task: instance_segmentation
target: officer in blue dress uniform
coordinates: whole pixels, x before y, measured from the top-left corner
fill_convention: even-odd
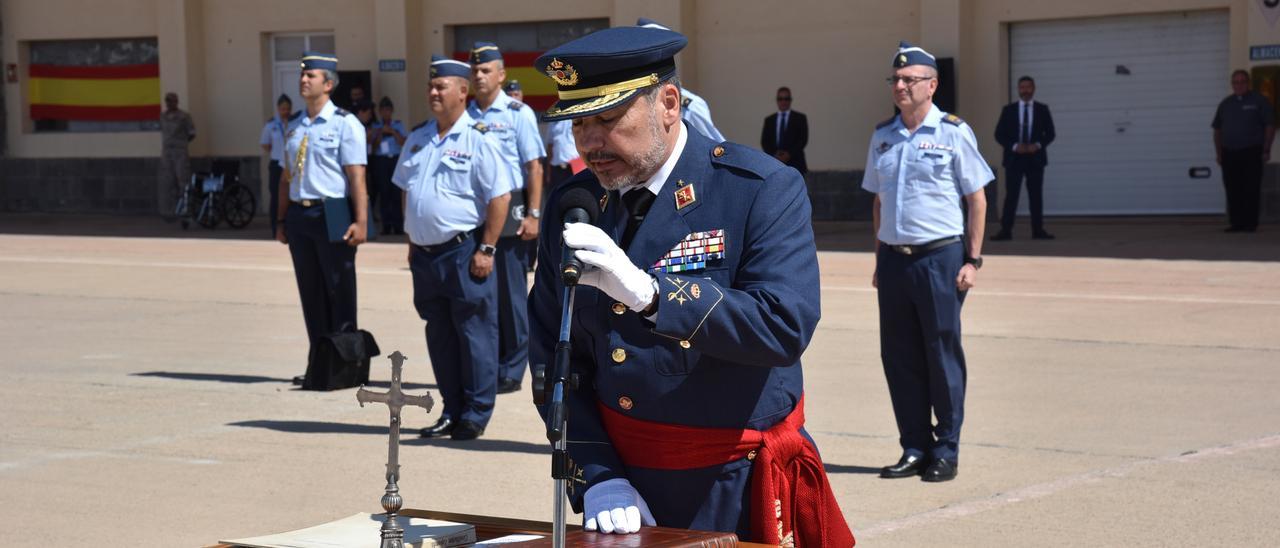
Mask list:
[[[568,450],[574,465],[569,497],[575,511],[583,511],[587,529],[618,533],[636,532],[642,524],[736,532],[748,539],[752,508],[773,514],[773,499],[760,506],[748,499],[756,447],[706,464],[650,464],[643,455],[621,450],[640,443],[651,458],[679,460],[689,447],[662,439],[637,440],[638,430],[610,425],[618,416],[657,429],[673,428],[697,434],[706,429],[769,430],[793,414],[803,401],[801,357],[820,319],[819,274],[805,185],[799,173],[756,150],[735,143],[711,141],[681,120],[681,95],[673,56],[687,43],[684,36],[665,29],[618,27],[593,33],[547,52],[534,65],[557,82],[560,100],[544,114],[544,121],[571,120],[576,146],[589,167],[558,187],[549,195],[530,303],[531,362],[535,368],[553,362],[561,315],[561,248],[567,244],[586,265],[574,301],[571,366],[581,376],[580,386],[568,393]],[[596,224],[563,224],[558,204],[563,194],[587,190],[602,210]],[[703,449],[720,457],[725,449],[714,444]],[[808,439],[801,428],[789,431],[795,440]]]
[[[283,172],[285,136],[288,130],[289,123],[298,117],[301,111],[294,111],[292,107],[292,100],[285,94],[281,94],[276,103],[277,114],[266,121],[260,135],[260,145],[270,158],[269,167],[268,183],[270,222],[269,226],[272,237],[276,234],[277,222],[276,214],[279,204],[279,186],[280,178]]]
[[[415,308],[426,324],[427,349],[443,403],[442,417],[435,424],[420,431],[423,437],[451,436],[455,440],[471,440],[481,435],[492,415],[496,396],[498,359],[497,284],[495,273],[495,247],[506,215],[513,182],[500,157],[498,144],[484,123],[472,119],[465,110],[470,68],[466,63],[438,56],[432,57],[429,99],[434,120],[414,129],[403,146],[392,182],[403,190]]]
[[[530,242],[537,238],[541,213],[543,175],[541,161],[545,154],[535,115],[531,108],[505,94],[502,89],[506,76],[502,55],[497,45],[489,42],[476,42],[470,56],[475,98],[468,106],[468,115],[485,124],[500,143],[500,151],[518,191],[513,193],[510,226],[499,240],[497,265],[498,273],[500,348],[499,393],[515,392],[519,390],[528,361],[527,274],[532,263],[533,246]]]
[[[371,147],[370,170],[371,184],[378,194],[377,205],[381,220],[380,233],[385,235],[396,234],[403,234],[403,210],[400,189],[395,188],[391,180],[403,144],[407,138],[407,130],[401,121],[393,118],[395,104],[387,97],[383,97],[378,104],[378,120],[372,123],[370,132],[374,137]]]
[[[355,263],[356,247],[365,241],[367,234],[367,203],[365,172],[367,159],[365,130],[355,116],[333,104],[329,96],[338,83],[337,58],[327,53],[306,52],[302,58],[299,92],[306,104],[305,111],[291,122],[286,133],[284,172],[281,177],[276,239],[289,245],[309,339],[313,347],[323,335],[356,330],[356,280]],[[351,223],[339,242],[330,241],[323,204],[325,200],[347,198],[352,206]],[[295,377],[294,384],[301,384],[302,377]]]
[[[715,127],[707,101],[687,88],[682,87],[681,91],[682,99],[682,117],[689,125],[709,139],[716,142],[725,141],[724,135]],[[636,26],[666,30],[671,29],[650,18],[640,17],[637,21]]]
[[[894,102],[902,113],[878,125],[872,136],[862,188],[876,195],[873,216],[877,239],[875,283],[878,289],[882,360],[903,450],[899,463],[881,469],[881,477],[894,478],[921,475],[925,481],[946,481],[954,478],[958,468],[958,442],[962,423],[966,378],[965,360],[961,343],[960,307],[980,268],[986,205],[983,187],[995,178],[988,164],[979,152],[973,130],[957,116],[944,113],[931,102],[939,78],[934,57],[922,49],[902,42],[892,64],[894,71],[889,80]],[[961,207],[962,199],[967,204],[967,222]]]

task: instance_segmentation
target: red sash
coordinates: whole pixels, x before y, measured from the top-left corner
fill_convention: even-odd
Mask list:
[[[854,546],[855,540],[841,513],[816,450],[798,431],[804,423],[803,397],[787,418],[766,431],[725,428],[705,428],[666,424],[634,419],[599,403],[602,420],[616,451],[626,465],[663,470],[685,470],[725,464],[755,454],[751,480],[751,522],[753,542],[800,547],[837,547]]]

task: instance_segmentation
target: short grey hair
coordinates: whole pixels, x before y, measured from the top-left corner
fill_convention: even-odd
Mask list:
[[[335,89],[339,84],[340,80],[339,76],[336,71],[329,69],[321,69],[325,78],[325,82],[333,82]]]
[[[649,102],[652,103],[657,99],[660,90],[667,84],[672,84],[682,91],[683,89],[681,81],[678,76],[673,76],[672,78],[654,85],[650,86],[642,91],[642,92]]]

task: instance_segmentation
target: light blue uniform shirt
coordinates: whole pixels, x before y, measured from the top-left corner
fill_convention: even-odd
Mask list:
[[[285,137],[290,121],[281,120],[277,114],[267,121],[262,130],[260,138],[260,145],[270,145],[270,160],[283,164],[283,160],[285,151]]]
[[[701,97],[686,89],[682,89],[682,118],[692,127],[708,138],[716,142],[722,142],[726,140],[713,123],[708,103]]]
[[[548,131],[551,148],[550,165],[565,166],[571,161],[579,157],[572,131],[572,120],[563,120],[551,123]]]
[[[485,222],[487,205],[494,198],[511,192],[514,188],[510,172],[501,163],[498,144],[492,133],[477,129],[475,122],[465,111],[442,138],[438,135],[438,123],[433,120],[412,132],[406,141],[392,178],[394,184],[407,192],[405,227],[411,242],[420,245],[436,245],[462,232],[477,228]]]
[[[366,141],[365,129],[354,114],[340,111],[330,100],[313,121],[305,111],[290,123],[286,138],[284,169],[290,172],[289,196],[292,201],[326,198],[341,198],[347,196],[347,180],[342,166],[367,164]],[[304,164],[299,175],[297,166],[298,152],[305,138],[307,143]]]
[[[372,150],[372,154],[378,156],[383,156],[398,157],[401,151],[401,146],[393,136],[380,136],[380,132],[384,124],[380,121],[372,124],[373,131],[375,136],[379,136]],[[407,138],[407,132],[404,126],[400,120],[393,120],[390,125],[395,130]]]
[[[871,138],[862,188],[879,196],[881,205],[878,239],[890,245],[917,245],[947,237],[961,235],[965,231],[960,204],[961,198],[980,190],[994,178],[992,171],[978,150],[974,133],[968,125],[954,116],[949,117],[934,105],[914,134],[909,133],[898,116],[876,129]]]
[[[474,99],[469,103],[467,114],[473,119],[484,123],[498,143],[501,156],[508,165],[516,189],[521,189],[525,186],[524,167],[526,163],[545,156],[545,148],[538,130],[536,116],[531,108],[515,100],[503,93],[498,93],[497,99],[482,113]]]

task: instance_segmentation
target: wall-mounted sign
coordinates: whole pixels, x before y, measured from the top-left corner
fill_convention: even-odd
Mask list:
[[[379,72],[404,72],[406,67],[406,62],[402,59],[384,59],[379,61]]]
[[[1250,60],[1253,61],[1263,60],[1280,59],[1280,44],[1269,45],[1250,46]]]

